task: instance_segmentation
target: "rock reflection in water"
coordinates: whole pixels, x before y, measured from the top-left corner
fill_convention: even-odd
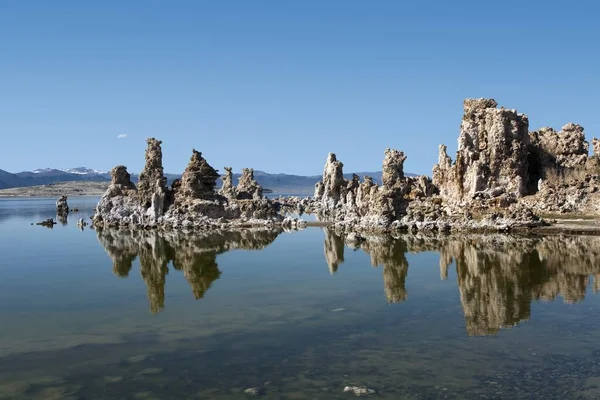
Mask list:
[[[325,228],[324,253],[325,257],[331,276],[335,273],[340,265],[344,262],[344,241],[341,236],[336,235],[331,231]]]
[[[97,234],[98,239],[113,261],[113,272],[120,277],[127,277],[132,269],[133,261],[139,256],[141,275],[146,284],[150,308],[153,313],[159,313],[164,307],[166,276],[169,272],[169,263],[175,270],[182,271],[192,289],[195,299],[202,298],[211,285],[221,274],[216,259],[218,255],[234,249],[243,249],[248,250],[263,249],[274,241],[280,231],[272,230],[248,230],[236,232],[212,232],[208,234],[188,234],[179,231],[169,232],[98,229]]]
[[[342,233],[336,232],[332,229],[324,228],[323,230],[325,234],[324,251],[326,261],[329,267],[330,273],[333,274],[344,261],[344,251],[345,243],[350,248],[355,250],[360,248],[371,256],[371,265],[375,267],[383,266],[383,281],[385,294],[388,302],[393,303],[401,302],[406,300],[408,295],[405,286],[406,279],[408,271],[408,262],[404,256],[407,251],[406,242],[399,240],[393,240],[380,236],[373,236],[364,241],[355,241],[344,240]]]
[[[370,236],[359,242],[346,240],[347,247],[355,249],[359,248],[370,254],[372,266],[383,266],[384,289],[388,302],[395,303],[407,300],[408,294],[405,287],[409,264],[406,258],[406,252],[415,253],[434,250],[440,254],[440,279],[448,279],[448,268],[455,263],[461,302],[465,318],[467,334],[475,336],[494,334],[502,328],[512,327],[531,318],[531,303],[538,300],[552,301],[560,296],[569,304],[583,300],[592,274],[594,278],[593,292],[600,291],[600,237],[570,236],[526,237],[502,235],[479,235],[427,237],[405,235],[398,238]],[[344,235],[325,228],[325,257],[329,266],[340,264],[344,257],[344,248],[338,245],[344,242]]]

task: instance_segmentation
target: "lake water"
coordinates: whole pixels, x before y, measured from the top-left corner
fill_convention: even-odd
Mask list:
[[[75,223],[81,217],[89,217],[98,198],[69,198],[70,206],[80,210],[52,229],[30,224],[54,216],[54,199],[0,199],[0,399],[243,399],[252,397],[243,390],[256,387],[264,399],[348,399],[356,396],[342,391],[346,385],[366,386],[377,391],[373,398],[401,399],[600,399],[600,297],[595,294],[600,287],[600,237],[539,237],[479,236],[372,238],[352,249],[334,232],[315,227],[292,233],[254,231],[196,236],[174,233],[80,230]]]

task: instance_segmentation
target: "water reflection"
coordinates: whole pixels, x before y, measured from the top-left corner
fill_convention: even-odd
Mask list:
[[[407,253],[438,252],[440,262],[440,279],[446,280],[453,264],[455,269],[457,282],[468,335],[489,335],[528,320],[531,316],[531,303],[536,300],[552,301],[561,296],[566,303],[575,303],[584,299],[593,275],[593,290],[598,293],[600,286],[600,238],[576,236],[524,237],[501,235],[481,235],[422,237],[407,235],[396,238],[375,236],[359,237],[338,233],[330,229],[324,229],[324,257],[330,273],[334,274],[343,263],[346,248],[369,254],[372,266],[381,267],[384,293],[389,303],[399,303],[409,300],[406,284],[409,267]],[[128,277],[135,259],[139,258],[141,276],[145,283],[151,311],[155,314],[164,308],[166,276],[171,268],[182,272],[190,286],[195,299],[202,299],[206,292],[221,275],[217,261],[218,255],[233,249],[263,249],[274,241],[281,232],[265,230],[249,230],[238,232],[217,232],[201,235],[170,232],[113,230],[104,229],[97,232],[98,239],[112,259],[114,274],[120,277]]]
[[[474,336],[494,334],[503,328],[514,326],[530,318],[532,301],[540,300],[551,301],[560,296],[569,304],[578,302],[584,299],[591,275],[595,276],[593,289],[596,294],[600,288],[600,238],[579,236],[522,237],[502,235],[481,235],[426,237],[408,235],[397,238],[366,237],[363,241],[358,242],[330,229],[325,229],[325,257],[329,266],[338,266],[344,259],[344,242],[352,249],[360,248],[370,255],[372,266],[382,266],[384,290],[389,303],[407,301],[406,281],[409,265],[405,254],[429,251],[439,252],[440,258],[440,277],[447,280],[449,267],[455,264],[461,302],[465,318],[467,333]]]
[[[164,307],[166,276],[169,272],[169,263],[176,270],[181,271],[191,287],[195,299],[202,298],[211,285],[221,274],[216,259],[219,254],[235,249],[251,250],[264,248],[274,241],[280,231],[262,230],[249,230],[238,232],[213,232],[209,234],[193,235],[177,232],[140,231],[100,229],[96,232],[98,239],[113,261],[113,272],[120,277],[128,277],[134,261],[139,255],[140,270],[142,278],[146,284],[150,310],[154,313],[160,312]]]

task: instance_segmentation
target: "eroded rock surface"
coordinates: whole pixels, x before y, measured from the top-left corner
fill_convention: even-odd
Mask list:
[[[530,132],[528,117],[512,109],[500,108],[494,99],[465,99],[455,161],[450,158],[445,145],[439,145],[438,163],[433,167],[433,178],[408,176],[404,172],[405,153],[395,149],[385,149],[382,167],[382,184],[376,184],[371,177],[353,175],[349,180],[343,176],[343,164],[333,152],[328,154],[323,170],[322,180],[316,184],[313,198],[266,200],[251,168],[244,169],[237,185],[233,185],[232,168],[225,168],[221,190],[215,191],[218,172],[195,149],[181,180],[175,180],[169,189],[163,176],[161,142],[153,138],[149,139],[145,165],[137,191],[126,177],[114,177],[111,186],[99,204],[97,220],[144,226],[162,226],[205,229],[226,226],[281,223],[285,213],[301,215],[306,212],[316,214],[320,222],[330,223],[347,232],[407,230],[411,232],[495,231],[526,230],[548,224],[539,215],[546,212],[599,213],[600,206],[600,140],[592,139],[595,155],[589,156],[589,144],[580,125],[568,123],[558,133],[549,127]],[[292,215],[285,221],[286,229],[298,228],[296,216]],[[139,204],[138,208],[129,206],[134,197]]]
[[[214,198],[215,194],[216,182],[219,177],[218,171],[209,165],[205,158],[202,157],[202,153],[193,149],[191,159],[182,176],[180,186],[175,197],[176,201],[180,199],[191,199]]]
[[[255,180],[254,175],[254,170],[250,168],[244,168],[238,182],[236,189],[236,195],[237,199],[244,200],[260,200],[263,196],[263,189],[261,185]]]
[[[233,184],[233,173],[231,167],[225,167],[226,174],[222,176],[222,187],[218,193],[229,199],[236,199],[237,195],[236,189]]]
[[[527,116],[516,111],[497,107],[497,103],[492,99],[466,99],[463,104],[464,112],[460,128],[456,158],[454,164],[450,165],[445,146],[440,146],[439,162],[433,169],[433,182],[439,189],[441,196],[449,201],[461,203],[470,201],[479,192],[496,192],[500,195],[522,197],[526,192],[528,166],[529,124]]]
[[[252,169],[245,169],[238,186],[235,190],[231,184],[231,169],[226,169],[228,174],[224,180],[225,187],[218,193],[215,188],[219,173],[204,159],[199,151],[193,150],[190,161],[181,179],[175,180],[170,188],[166,188],[166,180],[163,174],[161,142],[152,138],[147,140],[146,163],[137,189],[130,180],[130,176],[124,166],[115,167],[111,172],[112,180],[107,191],[102,197],[96,209],[93,225],[124,226],[150,228],[154,227],[203,230],[240,227],[245,226],[270,226],[281,223],[283,216],[279,213],[280,205],[262,196],[262,188],[254,179]]]
[[[147,138],[147,148],[145,154],[145,165],[139,176],[138,187],[138,197],[141,205],[146,208],[149,208],[153,205],[156,193],[166,193],[167,189],[162,162],[162,151],[161,146],[162,142],[154,138]]]
[[[358,227],[369,229],[384,230],[389,228],[390,224],[405,215],[407,206],[412,199],[421,198],[433,195],[435,189],[427,177],[406,177],[402,168],[406,157],[403,152],[392,149],[386,149],[384,156],[382,174],[382,186],[376,185],[371,177],[365,176],[363,181],[355,174],[350,181],[343,176],[343,165],[332,152],[328,155],[324,169],[322,182],[316,183],[314,201],[310,208],[316,209],[321,220],[343,223],[351,229]]]
[[[361,182],[358,177],[348,180],[343,178],[343,165],[333,153],[329,153],[323,174],[323,180],[316,185],[314,199],[309,209],[315,209],[321,220],[334,222],[337,226],[349,231],[363,230],[456,231],[501,231],[530,229],[548,224],[535,213],[546,212],[600,212],[600,158],[596,155],[588,156],[589,144],[585,139],[583,127],[572,123],[566,124],[559,133],[547,127],[530,133],[528,117],[514,110],[502,108],[492,99],[466,99],[463,104],[464,112],[460,128],[457,151],[454,163],[448,155],[446,145],[439,145],[438,163],[433,167],[433,177],[405,177],[403,167],[406,157],[402,151],[386,149],[382,171],[382,186],[377,186],[368,176]],[[593,139],[592,144],[598,150],[600,141]]]
[[[454,164],[446,152],[446,146],[440,145],[438,162],[433,169],[433,182],[438,188],[445,205],[459,209],[479,209],[506,208],[513,204],[539,212],[597,212],[600,208],[600,196],[596,195],[600,181],[600,161],[596,155],[589,157],[589,144],[585,138],[583,126],[572,123],[565,124],[559,132],[547,127],[528,133],[528,118],[515,110],[499,109],[493,99],[467,99],[464,103],[464,112],[459,136],[458,149]],[[591,141],[595,151],[600,147],[600,142],[595,139]]]

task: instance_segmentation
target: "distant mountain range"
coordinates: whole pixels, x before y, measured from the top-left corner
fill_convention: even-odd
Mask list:
[[[111,181],[110,172],[96,170],[84,167],[76,167],[78,168],[58,169],[47,168],[15,173],[11,173],[0,169],[0,189],[44,185],[59,182],[84,181],[103,182]],[[267,173],[262,171],[255,171],[254,174],[257,181],[265,188],[281,193],[310,193],[314,190],[314,186],[318,181],[322,179],[322,175],[307,176],[284,174],[280,173],[276,174]],[[362,177],[366,175],[371,176],[375,182],[381,183],[381,171],[376,172],[358,172],[356,174]],[[170,184],[173,180],[181,177],[181,174],[165,174]],[[138,174],[133,173],[131,176],[133,182],[137,182]],[[241,174],[234,174],[234,181],[235,183]],[[345,174],[346,178],[351,178],[353,173]],[[410,176],[414,174],[406,174]]]

